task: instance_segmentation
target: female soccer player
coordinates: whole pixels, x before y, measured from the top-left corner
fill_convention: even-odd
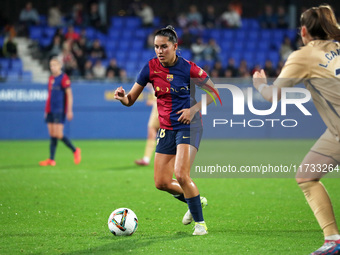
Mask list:
[[[154,88],[157,99],[157,106],[159,114],[160,128],[157,135],[157,143],[154,164],[154,178],[156,188],[166,191],[173,195],[178,199],[188,204],[189,209],[183,219],[183,224],[188,224],[195,220],[195,229],[193,235],[203,235],[207,234],[207,228],[203,218],[201,200],[198,188],[190,177],[190,167],[195,157],[200,141],[202,133],[202,129],[201,118],[199,112],[201,104],[196,102],[194,98],[190,96],[190,91],[195,88],[190,86],[190,79],[197,79],[196,84],[215,92],[213,85],[206,72],[194,64],[176,55],[176,51],[178,47],[178,40],[177,35],[172,26],[161,29],[155,33],[154,46],[157,57],[150,60],[141,71],[136,82],[130,92],[126,95],[122,86],[115,91],[115,98],[121,101],[122,105],[129,106],[133,105],[147,83],[151,82]],[[174,172],[176,179],[171,179]],[[211,103],[212,99],[210,97],[207,103]],[[206,201],[202,196],[202,201]]]
[[[73,101],[72,91],[70,86],[71,84],[70,80],[68,76],[62,72],[62,64],[58,59],[54,58],[50,60],[50,67],[52,75],[50,76],[48,84],[48,97],[46,102],[45,113],[45,118],[47,125],[50,137],[50,157],[46,160],[39,162],[39,165],[44,166],[56,166],[56,161],[54,160],[57,144],[58,139],[62,140],[68,148],[69,147],[73,152],[74,156],[74,163],[79,164],[81,160],[81,152],[80,148],[75,148],[71,142],[63,133],[64,124],[65,118],[65,113],[68,120],[71,121],[73,118],[73,113],[72,109]]]
[[[328,171],[335,169],[340,160],[340,69],[340,28],[336,21],[334,13],[329,5],[319,5],[321,6],[311,8],[302,13],[300,20],[301,24],[301,35],[304,46],[290,55],[279,76],[271,86],[267,85],[266,77],[263,70],[254,73],[253,80],[254,86],[262,95],[266,100],[272,101],[273,89],[277,89],[277,95],[279,100],[281,97],[281,88],[286,87],[291,87],[303,81],[306,87],[310,92],[316,107],[327,127],[326,131],[318,140],[307,154],[300,165],[300,169],[296,176],[297,182],[304,194],[319,224],[323,231],[325,239],[323,246],[311,254],[338,254],[340,247],[340,237],[333,210],[331,201],[325,188],[320,181],[324,174],[320,170],[320,166],[328,166]]]

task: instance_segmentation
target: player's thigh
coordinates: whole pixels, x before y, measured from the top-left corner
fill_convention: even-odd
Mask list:
[[[175,175],[177,176],[181,175],[181,176],[185,175],[190,176],[190,171],[191,165],[192,165],[196,155],[197,151],[197,149],[193,146],[189,144],[183,144],[185,143],[181,144],[177,144],[177,150],[175,164],[175,168],[174,166],[175,171]]]
[[[323,176],[329,172],[329,167],[332,167],[334,169],[337,164],[337,163],[332,157],[324,155],[321,154],[313,151],[309,151],[303,160],[296,175],[296,180],[299,184],[304,182],[317,180],[321,179]]]
[[[63,137],[64,124],[62,123],[56,123],[54,124],[55,126],[55,132],[56,136],[58,139],[62,139]]]
[[[168,183],[172,181],[172,179],[174,171],[174,167],[176,155],[172,155],[160,153],[155,152],[154,165],[154,179],[156,184],[159,183]]]

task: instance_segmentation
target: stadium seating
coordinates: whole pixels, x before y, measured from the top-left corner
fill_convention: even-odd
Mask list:
[[[261,29],[257,19],[243,18],[241,29],[232,29],[218,28],[201,30],[199,29],[190,29],[191,34],[202,37],[206,43],[211,38],[215,39],[217,43],[221,48],[221,52],[219,57],[224,67],[226,67],[229,58],[233,57],[237,66],[244,58],[248,63],[248,67],[251,68],[257,64],[263,67],[266,60],[270,59],[275,67],[280,60],[279,50],[286,35],[293,41],[296,37],[296,30],[282,29]],[[85,29],[86,33],[87,39],[91,41],[99,39],[107,54],[107,61],[112,58],[116,58],[118,65],[127,70],[128,75],[134,77],[138,72],[140,67],[147,61],[156,55],[153,50],[146,49],[146,41],[149,34],[154,32],[154,28],[143,28],[140,17],[119,16],[115,16],[110,18],[110,26],[108,27],[107,34],[98,31],[90,27]],[[56,30],[55,28],[51,28],[46,25],[30,27],[30,38],[37,40],[42,47],[47,47],[51,42]],[[189,49],[180,49],[179,54],[185,58],[191,61],[192,54]],[[184,33],[181,28],[175,28],[179,37]],[[154,24],[159,28],[160,18],[156,17]],[[201,61],[200,65],[211,65],[211,61]],[[14,70],[20,70],[20,64],[14,63]],[[7,64],[0,61],[0,64],[6,69]],[[80,28],[75,27],[75,31],[80,32]]]

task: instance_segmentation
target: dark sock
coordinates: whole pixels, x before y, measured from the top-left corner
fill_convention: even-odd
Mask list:
[[[187,203],[186,199],[184,198],[184,194],[179,194],[181,195],[173,195],[174,197],[175,198],[185,203]]]
[[[204,221],[203,216],[201,203],[200,199],[200,195],[198,195],[198,196],[190,198],[186,198],[187,203],[190,211],[192,215],[195,222],[199,222]]]
[[[71,142],[66,136],[62,136],[64,137],[61,139],[67,147],[69,147],[74,153],[76,150],[76,149]]]
[[[53,160],[54,160],[55,156],[56,149],[58,140],[56,139],[58,138],[52,137],[50,139],[50,159]]]

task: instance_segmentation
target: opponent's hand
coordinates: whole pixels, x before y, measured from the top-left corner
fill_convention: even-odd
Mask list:
[[[73,112],[72,111],[68,111],[66,114],[67,120],[70,121],[73,119]]]
[[[184,124],[190,124],[191,121],[194,115],[191,116],[191,112],[194,112],[189,110],[191,109],[189,108],[185,109],[183,109],[177,112],[177,114],[181,114],[181,115],[178,119],[178,121]]]
[[[122,101],[124,99],[125,95],[125,90],[121,87],[123,86],[119,87],[115,90],[114,98],[120,101]]]
[[[256,71],[253,75],[253,84],[256,89],[258,89],[261,84],[267,84],[267,82],[266,75],[263,69],[261,69],[259,73],[259,71]]]

